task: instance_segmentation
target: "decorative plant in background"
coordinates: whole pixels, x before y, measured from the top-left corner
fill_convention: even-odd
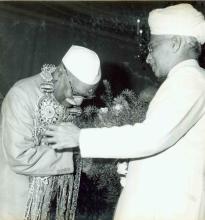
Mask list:
[[[3,101],[3,97],[4,98],[2,94],[0,92],[0,107]]]
[[[88,213],[93,216],[95,215],[98,216],[104,213],[113,211],[120,193],[121,189],[120,181],[120,177],[117,171],[117,166],[116,166],[119,161],[124,162],[125,160],[121,161],[116,159],[84,159],[84,164],[88,167],[90,167],[85,174],[82,174],[80,191],[78,205],[78,211],[81,213]],[[106,127],[117,126],[121,126],[127,124],[133,124],[137,122],[142,122],[144,119],[148,104],[146,101],[136,96],[136,95],[133,91],[126,89],[120,93],[117,97],[113,97],[113,96],[110,84],[106,79],[102,82],[104,83],[105,91],[101,98],[105,102],[105,107],[101,108],[97,108],[96,106],[88,106],[83,109],[83,113],[76,119],[76,123],[79,127],[84,128]]]

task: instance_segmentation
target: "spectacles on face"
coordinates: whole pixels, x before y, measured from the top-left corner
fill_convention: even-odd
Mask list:
[[[97,97],[93,94],[94,92],[94,88],[89,89],[88,92],[89,95],[85,95],[83,93],[83,95],[81,94],[77,91],[76,90],[72,85],[72,84],[69,78],[68,77],[67,73],[68,75],[68,73],[64,65],[62,65],[63,67],[63,69],[65,73],[64,73],[66,76],[67,80],[69,83],[69,84],[71,91],[73,97],[82,97],[84,99],[91,99],[95,97]]]
[[[69,83],[71,90],[73,98],[74,97],[78,97],[76,96],[80,97],[79,96],[83,98],[84,99],[91,99],[97,96],[93,95],[94,90],[92,89],[88,90],[88,93],[91,95],[83,95],[76,91],[74,87],[73,87],[71,82],[70,81],[69,79]]]
[[[151,55],[155,49],[159,46],[161,45],[168,40],[170,40],[170,37],[163,37],[163,38],[156,40],[156,39],[151,41],[148,45],[148,51]]]
[[[151,55],[153,53],[154,49],[158,46],[159,46],[161,41],[157,41],[153,42],[150,42],[148,45],[148,51]]]

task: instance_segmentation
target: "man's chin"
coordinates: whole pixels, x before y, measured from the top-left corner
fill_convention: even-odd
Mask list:
[[[166,77],[164,76],[159,76],[158,78],[157,76],[157,81],[161,83],[161,82],[165,81]]]
[[[157,79],[159,82],[163,82],[166,78],[166,76],[158,72],[155,72],[155,75]]]

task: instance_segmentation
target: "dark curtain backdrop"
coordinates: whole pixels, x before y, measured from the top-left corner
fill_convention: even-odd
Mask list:
[[[156,86],[158,85],[149,66],[145,63],[146,51],[146,45],[149,39],[149,32],[147,24],[147,17],[150,10],[157,7],[162,7],[175,3],[166,1],[158,2],[149,2],[146,1],[142,2],[0,2],[0,94],[5,95],[9,89],[17,80],[39,73],[42,65],[48,63],[57,65],[60,63],[63,56],[72,44],[82,45],[94,50],[98,53],[101,60],[103,77],[111,81],[112,88],[116,94],[125,87],[133,89],[138,92],[149,86]],[[203,2],[191,2],[197,7],[201,9],[205,7]],[[141,20],[137,26],[137,19]],[[139,33],[141,29],[144,33]],[[101,90],[102,86],[100,86],[99,91]]]

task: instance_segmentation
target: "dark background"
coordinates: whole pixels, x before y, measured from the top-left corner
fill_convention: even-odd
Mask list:
[[[100,58],[102,70],[103,79],[109,79],[115,96],[125,88],[129,88],[133,90],[138,94],[145,89],[149,92],[155,91],[160,84],[145,61],[147,54],[147,44],[149,40],[149,30],[147,22],[149,11],[155,8],[164,7],[173,4],[178,3],[183,1],[162,1],[108,2],[59,2],[21,2],[0,2],[0,101],[14,83],[20,79],[39,73],[43,64],[53,64],[58,65],[69,47],[74,44],[84,46],[96,51]],[[96,183],[82,174],[76,219],[81,220],[111,220],[113,215],[115,205],[118,192],[110,192],[106,187],[99,190]],[[194,6],[205,14],[205,3],[202,1],[188,1]],[[205,51],[203,47],[200,63],[205,68]],[[103,91],[102,82],[97,92],[100,95]],[[99,98],[91,102],[101,104]],[[106,200],[106,196],[111,197],[111,202]],[[139,18],[140,22],[136,23]]]
[[[129,2],[124,2],[0,2],[0,92],[4,97],[8,90],[17,80],[39,73],[42,66],[44,63],[59,65],[63,56],[72,44],[84,46],[89,48],[97,52],[101,60],[103,78],[107,78],[111,83],[115,95],[124,88],[130,88],[139,93],[141,90],[150,86],[157,87],[158,83],[153,74],[149,66],[144,62],[147,54],[146,45],[149,39],[149,30],[147,24],[148,12],[154,8],[166,6],[177,2],[165,1],[150,2],[146,1]],[[203,11],[205,10],[205,3],[192,1],[191,4]],[[103,91],[100,85],[98,92]],[[137,19],[141,20],[137,26]],[[143,31],[142,35],[139,30]]]

